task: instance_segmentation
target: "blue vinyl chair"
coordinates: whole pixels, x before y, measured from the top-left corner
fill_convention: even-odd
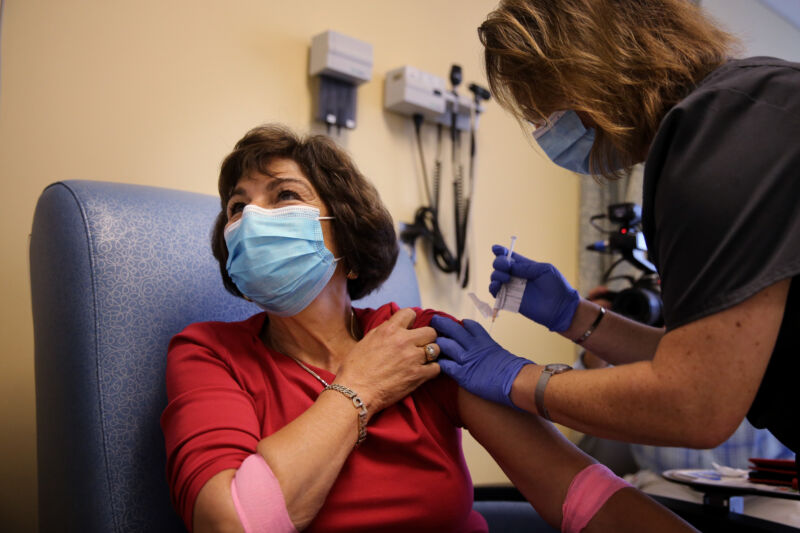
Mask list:
[[[40,531],[119,532],[170,532],[186,530],[171,505],[165,474],[165,452],[158,418],[166,404],[164,380],[166,348],[171,337],[191,323],[211,320],[238,321],[257,312],[258,308],[224,291],[216,261],[211,254],[208,238],[220,203],[216,197],[160,188],[91,181],[63,181],[46,187],[36,206],[30,243],[30,267],[35,343],[35,367]],[[379,290],[354,304],[360,307],[375,307],[390,300],[402,306],[420,306],[417,280],[408,255],[401,251],[393,274]],[[515,514],[490,502],[482,502],[482,511],[490,522],[498,518],[498,531],[512,531],[504,525],[511,515],[517,517],[531,529],[529,520],[540,520],[528,503],[517,502]]]

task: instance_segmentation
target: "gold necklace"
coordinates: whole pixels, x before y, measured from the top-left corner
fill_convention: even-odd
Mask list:
[[[351,306],[350,321],[350,330],[351,336],[354,340],[358,341],[359,340],[354,329],[355,320],[354,313],[354,312]]]
[[[358,430],[358,437],[355,446],[359,446],[365,439],[367,435],[367,430],[366,430],[368,411],[366,406],[356,392],[340,384],[329,384],[320,376],[300,360],[290,354],[287,353],[299,366],[305,370],[322,384],[324,388],[319,394],[328,390],[335,390],[350,399],[358,412],[359,425]],[[354,328],[354,313],[351,306],[350,327],[350,332],[353,339],[357,340]]]
[[[314,377],[326,388],[330,385],[324,380],[324,379],[298,359],[290,354],[286,354],[292,359],[301,367]]]

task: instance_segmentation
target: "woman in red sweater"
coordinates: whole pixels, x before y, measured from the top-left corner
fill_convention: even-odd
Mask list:
[[[353,309],[350,303],[375,289],[389,276],[398,253],[392,220],[375,191],[341,149],[323,135],[300,138],[280,126],[265,126],[249,131],[223,163],[218,184],[222,207],[211,240],[227,290],[257,303],[265,312],[238,323],[202,323],[189,326],[170,342],[167,368],[168,405],[161,420],[166,442],[168,476],[175,506],[191,531],[488,531],[484,519],[472,509],[472,486],[461,448],[460,428],[467,427],[546,520],[565,531],[639,530],[645,520],[649,531],[690,529],[685,523],[602,469],[538,417],[476,397],[439,372],[435,331],[427,325],[435,312],[386,305],[378,309]]]

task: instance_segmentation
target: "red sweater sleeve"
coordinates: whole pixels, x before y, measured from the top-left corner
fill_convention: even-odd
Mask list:
[[[453,379],[443,373],[441,373],[438,377],[431,381],[429,388],[437,403],[456,427],[463,428],[464,425],[461,419],[458,407],[458,392],[459,386]],[[418,315],[413,327],[422,327],[429,326],[431,320],[435,315],[446,317],[458,322],[458,320],[446,313],[429,309],[422,309],[414,308]]]
[[[251,396],[242,388],[210,328],[205,324],[194,324],[172,339],[169,347],[166,376],[168,405],[161,417],[161,425],[164,433],[167,458],[167,475],[172,494],[173,503],[181,515],[188,529],[192,531],[192,515],[195,500],[200,490],[211,477],[223,470],[238,467],[246,457],[255,452],[260,436],[259,422]]]

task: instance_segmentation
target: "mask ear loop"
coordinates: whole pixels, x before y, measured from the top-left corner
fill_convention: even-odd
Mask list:
[[[317,220],[333,220],[337,217],[331,216],[327,216],[323,217],[317,217]],[[339,260],[343,259],[343,256],[337,258],[336,259],[335,257],[333,261],[336,262],[341,261]]]
[[[533,137],[538,140],[538,138],[551,129],[558,121],[562,117],[566,114],[566,111],[559,111],[550,115],[546,120],[544,124],[540,125],[535,124],[530,122],[534,127],[534,131],[532,133]]]

